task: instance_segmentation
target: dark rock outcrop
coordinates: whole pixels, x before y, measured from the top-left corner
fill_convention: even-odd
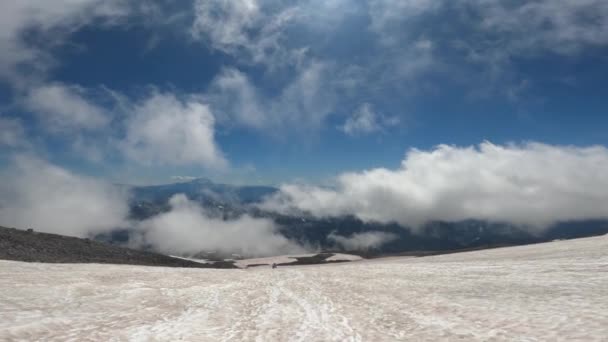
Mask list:
[[[30,262],[65,263],[97,263],[120,264],[174,267],[215,268],[237,268],[232,263],[204,264],[150,252],[134,250],[111,245],[93,240],[38,232],[31,230],[26,231],[13,228],[0,227],[0,259]]]

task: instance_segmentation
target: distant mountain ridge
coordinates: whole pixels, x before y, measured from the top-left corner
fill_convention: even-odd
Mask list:
[[[167,201],[172,196],[179,193],[185,194],[189,199],[194,200],[202,204],[209,203],[242,204],[249,204],[259,202],[266,196],[279,192],[277,188],[269,186],[241,186],[217,183],[205,178],[199,178],[190,181],[173,183],[164,185],[142,186],[135,186],[131,188],[134,198],[139,201],[148,201],[158,203]]]

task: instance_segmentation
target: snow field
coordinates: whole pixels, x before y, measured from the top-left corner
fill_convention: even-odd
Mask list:
[[[434,341],[438,340],[521,341],[604,341],[608,339],[608,236],[422,258],[398,258],[316,266],[283,267],[275,270],[265,267],[242,270],[216,270],[85,264],[43,264],[0,261],[0,340],[91,341],[178,341]]]

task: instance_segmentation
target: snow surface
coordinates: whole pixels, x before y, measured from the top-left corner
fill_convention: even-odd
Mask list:
[[[334,255],[326,259],[326,261],[358,261],[363,259],[361,256],[355,255],[336,253],[334,253]]]
[[[203,264],[207,264],[212,263],[212,262],[206,259],[201,259],[184,257],[173,255],[169,255],[173,258],[177,258],[179,259],[191,261]]]
[[[273,270],[265,267],[240,270],[187,269],[89,264],[43,264],[0,261],[0,341],[25,340],[54,340],[91,341],[122,340],[145,341],[396,341],[478,340],[485,341],[515,340],[520,341],[599,341],[608,339],[608,236],[423,258],[397,258],[315,266],[286,267]]]
[[[257,258],[248,259],[236,260],[235,265],[241,268],[246,268],[251,265],[258,265],[263,264],[270,265],[273,263],[279,264],[282,263],[289,263],[297,261],[296,257],[307,257],[315,254],[301,254],[299,255],[285,255],[269,257]]]

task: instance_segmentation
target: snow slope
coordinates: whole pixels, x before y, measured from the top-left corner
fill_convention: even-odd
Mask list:
[[[164,341],[432,341],[440,340],[599,341],[608,339],[608,236],[598,237],[552,243],[422,258],[399,258],[317,266],[284,267],[274,270],[265,267],[242,270],[183,269],[152,267],[85,264],[34,264],[0,260],[0,340],[48,340],[99,341],[103,340]]]

